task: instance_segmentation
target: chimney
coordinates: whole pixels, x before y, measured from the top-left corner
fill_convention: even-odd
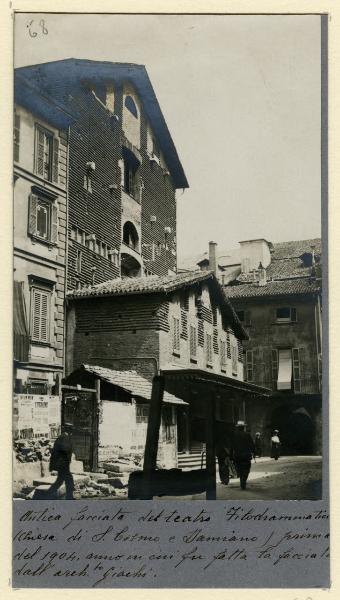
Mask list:
[[[264,268],[261,262],[260,262],[258,270],[259,277],[258,284],[259,286],[263,286],[267,284],[267,279],[266,268]]]
[[[209,244],[209,269],[214,272],[215,276],[217,276],[217,266],[216,251],[217,243],[210,241]]]

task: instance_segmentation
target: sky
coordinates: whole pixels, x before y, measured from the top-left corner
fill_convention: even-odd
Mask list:
[[[123,15],[17,14],[15,24],[15,67],[72,57],[117,62],[130,62],[145,65],[189,182],[189,189],[177,192],[177,238],[179,259],[205,252],[211,239],[222,249],[236,248],[240,240],[262,238],[275,242],[319,237],[321,232],[320,165],[320,17],[316,15]],[[33,20],[31,30],[36,36],[30,37],[28,24]]]

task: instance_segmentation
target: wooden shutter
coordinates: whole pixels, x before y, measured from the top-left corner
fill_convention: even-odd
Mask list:
[[[297,312],[296,308],[291,308],[291,321],[293,322],[297,322]]]
[[[57,206],[56,204],[52,204],[51,209],[51,241],[53,244],[57,244],[58,224],[58,213]]]
[[[251,350],[247,350],[246,353],[246,380],[250,382],[253,381],[254,377],[253,362],[253,351]]]
[[[232,367],[232,374],[235,375],[238,373],[238,351],[236,346],[232,345],[231,348]]]
[[[278,350],[276,349],[272,349],[272,381],[273,389],[277,389],[278,369]]]
[[[53,137],[53,151],[52,172],[52,181],[57,184],[58,184],[59,161],[59,141],[57,137]]]
[[[14,161],[18,162],[19,160],[20,135],[20,115],[16,113],[14,115],[14,140],[13,153],[13,157]]]
[[[180,332],[179,319],[175,317],[173,317],[173,350],[175,351],[179,351],[180,349]]]
[[[33,288],[32,293],[32,316],[31,331],[32,341],[48,342],[49,328],[49,307],[50,293],[45,291]]]
[[[44,342],[48,342],[48,328],[49,330],[48,323],[49,314],[48,305],[49,297],[48,293],[44,292],[40,292],[41,294],[41,307],[40,330],[40,340]]]
[[[38,201],[38,197],[33,194],[31,194],[29,198],[29,207],[28,228],[28,233],[31,235],[36,235],[37,233],[37,213]]]
[[[300,359],[300,353],[299,348],[293,348],[292,350],[293,368],[293,374],[294,392],[297,393],[301,392],[301,380]]]
[[[42,129],[36,126],[36,133],[35,156],[35,173],[42,177],[44,176],[44,147],[45,135]]]

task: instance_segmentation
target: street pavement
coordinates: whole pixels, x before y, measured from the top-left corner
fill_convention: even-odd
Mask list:
[[[256,464],[253,460],[251,470],[248,480],[246,490],[241,490],[238,479],[231,479],[229,485],[222,485],[217,475],[217,500],[302,500],[319,500],[322,496],[322,456],[291,456],[289,457],[280,457],[278,461],[267,457],[256,459]],[[205,493],[191,496],[175,497],[162,497],[161,500],[172,500],[176,499],[191,500],[205,500]]]

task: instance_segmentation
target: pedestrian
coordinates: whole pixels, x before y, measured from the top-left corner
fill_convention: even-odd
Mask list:
[[[280,431],[276,430],[275,429],[273,435],[271,438],[271,458],[273,458],[277,461],[280,455],[280,449],[281,443],[278,435]]]
[[[72,475],[70,471],[70,465],[73,451],[70,433],[65,431],[57,438],[51,452],[49,471],[57,471],[58,475],[56,481],[51,486],[48,491],[48,495],[53,495],[65,481],[66,491],[66,500],[73,500],[74,483]]]
[[[246,489],[246,484],[251,467],[251,460],[255,455],[255,447],[254,442],[250,434],[246,430],[246,425],[244,421],[238,421],[236,425],[236,430],[233,437],[232,448],[232,457],[236,467],[237,475],[240,479],[240,486],[242,490]]]
[[[256,432],[255,437],[255,456],[257,457],[261,457],[262,455],[262,441],[261,434],[260,432]]]
[[[230,451],[228,446],[227,436],[222,423],[216,422],[216,434],[217,438],[216,443],[216,455],[218,460],[219,474],[220,480],[223,485],[228,485],[230,477],[229,467],[230,455]]]

